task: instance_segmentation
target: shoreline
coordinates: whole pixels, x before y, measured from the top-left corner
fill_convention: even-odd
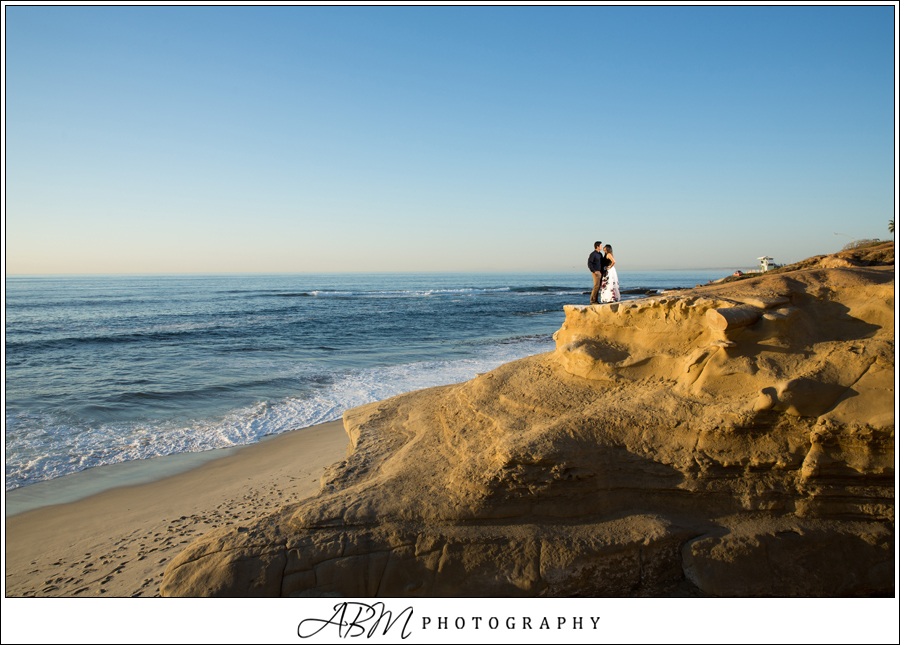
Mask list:
[[[246,522],[317,493],[324,469],[345,457],[349,440],[339,420],[264,438],[251,445],[193,454],[193,459],[158,458],[160,463],[133,465],[127,468],[105,467],[106,473],[73,473],[83,481],[56,484],[64,496],[81,495],[80,500],[48,503],[45,491],[39,491],[38,500],[15,500],[14,505],[41,503],[4,518],[6,545],[5,597],[156,597],[166,564],[189,542],[216,528]],[[22,498],[30,486],[8,492],[5,497]],[[88,497],[82,495],[94,486]]]
[[[5,517],[9,518],[31,510],[75,502],[112,489],[151,483],[198,468],[206,463],[232,455],[255,443],[222,448],[188,453],[178,453],[157,457],[100,465],[51,479],[28,484],[5,492]],[[260,439],[257,443],[280,435],[271,435]]]

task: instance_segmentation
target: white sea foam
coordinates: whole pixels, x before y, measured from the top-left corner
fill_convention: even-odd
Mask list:
[[[485,345],[466,358],[352,370],[332,374],[325,384],[295,397],[262,402],[232,411],[221,418],[199,419],[189,423],[165,421],[127,424],[104,424],[93,427],[76,427],[48,416],[7,414],[6,469],[6,490],[76,472],[90,467],[186,452],[195,452],[252,443],[265,436],[339,419],[345,410],[413,390],[465,381],[510,361],[553,349],[553,342],[544,337]]]
[[[366,291],[330,291],[316,290],[308,292],[311,296],[322,297],[368,297],[381,298],[388,297],[392,298],[403,297],[424,297],[436,295],[473,294],[500,292],[510,292],[510,287],[498,287],[496,288],[472,288],[438,289],[398,290]]]

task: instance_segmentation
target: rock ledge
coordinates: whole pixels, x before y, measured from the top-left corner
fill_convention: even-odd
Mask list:
[[[721,596],[814,596],[894,594],[894,267],[834,266],[828,255],[810,268],[611,305],[566,307],[566,321],[556,335],[557,350],[511,363],[464,383],[414,392],[347,411],[343,422],[352,442],[346,459],[330,469],[317,496],[283,508],[253,525],[214,532],[192,544],[167,567],[160,593],[170,596],[661,596],[688,585],[698,593]]]

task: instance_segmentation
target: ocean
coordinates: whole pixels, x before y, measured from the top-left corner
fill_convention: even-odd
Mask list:
[[[346,274],[51,276],[7,276],[6,281],[5,363],[6,491],[102,465],[249,444],[265,436],[338,419],[346,409],[417,389],[465,381],[507,362],[555,349],[551,336],[564,322],[564,304],[588,304],[591,276],[586,271],[566,273]],[[694,286],[728,274],[720,271],[619,272],[621,289],[660,289]]]

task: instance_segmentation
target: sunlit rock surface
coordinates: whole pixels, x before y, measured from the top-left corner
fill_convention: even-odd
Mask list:
[[[610,305],[566,307],[566,321],[555,335],[557,350],[510,363],[465,383],[418,391],[348,411],[343,422],[352,442],[346,460],[332,466],[317,497],[283,508],[255,524],[212,533],[192,544],[167,567],[162,595],[203,596],[654,596],[685,593],[730,596],[892,595],[894,550],[894,273],[892,244],[879,247],[880,262],[867,262],[867,254],[824,256],[801,263],[802,269]]]

